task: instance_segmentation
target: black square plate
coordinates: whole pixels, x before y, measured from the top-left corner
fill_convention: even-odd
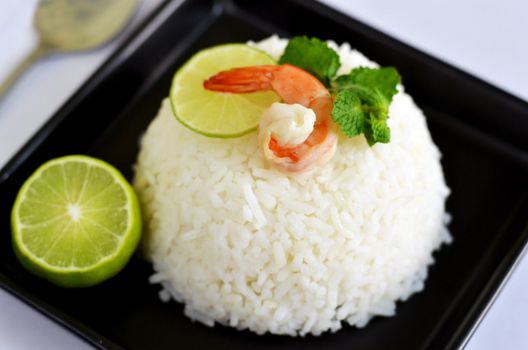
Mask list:
[[[523,251],[527,237],[528,206],[526,180],[528,176],[528,104],[316,2],[299,0],[271,1],[234,0],[230,1],[194,0],[181,5],[168,1],[128,40],[25,146],[6,166],[0,174],[0,286],[11,292],[99,347],[113,349],[173,349],[177,348],[232,349],[316,349],[452,349],[462,346]],[[136,257],[118,276],[96,287],[76,290],[57,288],[27,273],[15,259],[10,243],[9,213],[16,193],[20,185],[38,165],[53,157],[69,154],[82,153],[102,158],[115,165],[130,179],[138,148],[138,138],[156,113],[162,99],[168,94],[171,78],[176,69],[195,52],[210,45],[264,38],[272,33],[288,36],[302,34],[349,43],[383,65],[395,65],[402,74],[406,88],[425,111],[433,137],[443,153],[443,163],[448,185],[453,189],[447,208],[454,218],[450,227],[455,241],[437,254],[424,291],[399,304],[396,317],[376,318],[364,329],[346,327],[339,332],[318,337],[294,338],[268,335],[258,336],[248,331],[239,332],[222,326],[211,328],[190,321],[182,314],[182,305],[175,303],[163,304],[158,299],[158,286],[149,285],[150,265]]]

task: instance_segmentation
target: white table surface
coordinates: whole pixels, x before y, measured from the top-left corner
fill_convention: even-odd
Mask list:
[[[399,0],[323,0],[323,1],[408,43],[465,70],[528,101],[528,19],[528,2],[523,0]],[[58,108],[109,55],[123,36],[103,48],[87,53],[53,56],[43,59],[31,68],[0,103],[0,167],[4,164],[14,153]],[[518,267],[466,347],[471,350],[502,349],[528,349],[528,260],[526,257]],[[0,350],[53,349],[91,349],[92,347],[71,333],[4,291],[0,289]],[[31,26],[31,19],[36,0],[1,0],[0,5],[0,81],[37,41]],[[134,25],[161,0],[148,0],[143,3],[132,25]]]

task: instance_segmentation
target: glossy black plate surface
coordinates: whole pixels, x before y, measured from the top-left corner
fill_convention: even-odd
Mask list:
[[[521,254],[527,238],[528,204],[527,200],[528,156],[528,104],[461,72],[316,2],[295,0],[277,2],[241,0],[228,1],[194,0],[179,6],[174,2],[167,2],[150,19],[57,113],[0,172],[0,285],[97,346],[112,349],[175,349],[179,348],[222,349],[452,349],[462,345]],[[444,155],[442,160],[447,181],[452,190],[447,207],[454,217],[450,226],[455,242],[437,254],[424,291],[399,304],[396,317],[376,318],[363,330],[347,327],[335,334],[326,334],[321,337],[292,338],[267,335],[262,336],[218,326],[210,328],[191,322],[183,316],[182,306],[176,303],[162,304],[158,298],[158,287],[149,285],[150,266],[136,257],[117,277],[94,288],[72,290],[55,287],[27,273],[15,259],[10,244],[9,214],[16,192],[23,181],[38,165],[51,158],[65,154],[82,153],[102,158],[115,165],[130,179],[138,148],[138,138],[156,113],[162,99],[167,95],[173,73],[185,60],[198,50],[214,44],[264,38],[272,33],[288,36],[302,34],[347,42],[381,64],[396,66],[402,74],[406,88],[426,112],[432,135]]]

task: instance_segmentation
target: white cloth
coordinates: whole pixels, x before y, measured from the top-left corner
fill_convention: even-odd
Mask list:
[[[528,31],[528,21],[524,18],[528,12],[528,2],[517,0],[433,0],[429,1],[413,0],[394,1],[390,0],[367,1],[363,0],[322,0],[347,13],[490,82],[528,100],[528,66],[525,61],[528,56],[528,44],[525,36]],[[103,48],[84,53],[50,56],[35,64],[0,102],[0,168],[16,151],[94,71],[109,55],[123,36]],[[526,329],[528,318],[528,261],[524,259],[519,266],[469,343],[467,349],[474,350],[500,349],[519,350],[528,348],[528,336]],[[50,349],[91,349],[88,344],[12,296],[0,289],[0,350]],[[0,81],[27,54],[36,43],[36,37],[31,25],[36,0],[1,0],[0,5]],[[134,22],[136,23],[162,0],[145,0]]]

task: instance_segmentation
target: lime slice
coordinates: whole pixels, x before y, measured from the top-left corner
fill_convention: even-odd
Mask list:
[[[13,207],[11,217],[13,246],[16,254],[22,264],[30,271],[58,285],[68,287],[80,287],[94,285],[114,275],[124,267],[138,244],[141,230],[141,217],[137,197],[124,177],[112,166],[100,160],[85,156],[75,155],[50,160],[38,168],[20,189]]]
[[[226,44],[206,49],[197,53],[178,70],[173,79],[170,95],[171,104],[175,116],[181,123],[194,131],[207,136],[224,138],[240,136],[256,129],[263,111],[279,99],[274,92],[264,92],[244,94],[234,94],[208,91],[203,88],[203,82],[211,76],[221,71],[236,67],[272,64],[277,64],[270,56],[263,52],[243,44]]]

